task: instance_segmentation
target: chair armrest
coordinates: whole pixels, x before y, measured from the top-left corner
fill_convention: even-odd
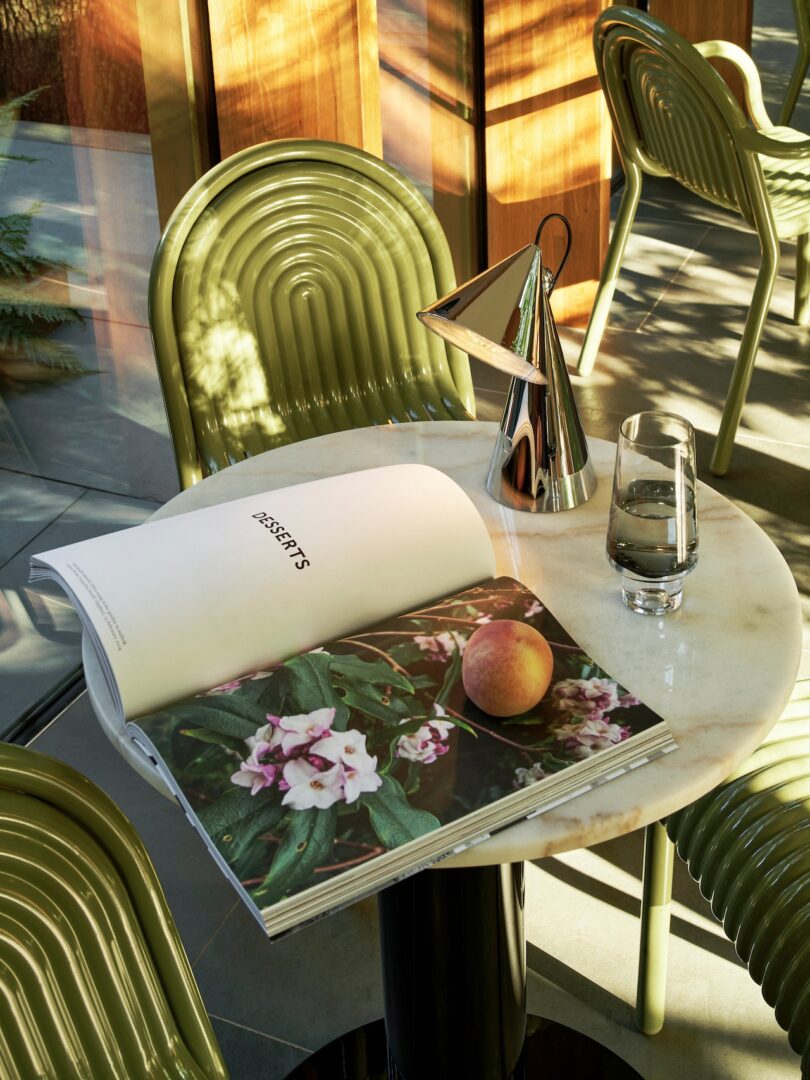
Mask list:
[[[806,158],[810,161],[810,138],[794,129],[773,127],[769,127],[767,131],[758,131],[748,128],[743,129],[735,133],[738,143],[746,149],[771,158],[796,159]],[[776,132],[784,132],[783,136],[776,138],[771,136]]]
[[[742,76],[749,115],[757,128],[770,128],[772,125],[763,101],[760,78],[758,71],[751,57],[741,48],[735,44],[722,40],[708,40],[695,45],[696,50],[706,59],[717,57],[732,62]]]

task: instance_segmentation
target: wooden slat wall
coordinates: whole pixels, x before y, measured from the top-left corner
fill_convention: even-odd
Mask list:
[[[695,0],[649,0],[649,13],[667,24],[692,43],[716,39],[727,40],[739,45],[750,54],[752,30],[752,0],[712,0],[706,3]],[[744,96],[742,81],[733,66],[723,61],[713,61],[742,104]]]
[[[570,219],[573,232],[572,254],[554,296],[553,311],[558,323],[585,324],[591,308],[607,244],[609,221],[609,184],[611,169],[611,142],[610,125],[595,70],[592,42],[592,25],[606,3],[602,0],[506,0],[485,7],[486,150],[487,162],[488,258],[491,265],[533,239],[538,222],[547,212],[558,211]],[[552,268],[559,259],[559,245],[544,235],[543,251]]]
[[[691,42],[715,39],[722,39],[732,41],[750,52],[752,25],[752,0],[712,0],[708,3],[697,0],[649,0],[649,13],[666,23]]]
[[[221,156],[269,139],[298,136],[327,139],[350,144],[382,156],[376,0],[210,0],[209,14]]]

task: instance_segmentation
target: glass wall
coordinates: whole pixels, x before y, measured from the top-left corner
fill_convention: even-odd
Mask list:
[[[0,6],[0,560],[0,738],[75,682],[81,661],[78,621],[59,592],[26,584],[30,554],[140,521],[176,491],[176,477],[148,329],[146,286],[161,224],[183,192],[211,160],[265,139],[297,135],[346,141],[382,156],[413,180],[433,206],[448,235],[459,280],[479,270],[481,255],[473,82],[472,0],[230,0],[190,0],[167,8],[157,0],[8,0]],[[201,128],[182,146],[177,130]]]
[[[474,79],[474,45],[471,0],[377,0],[383,157],[417,184],[435,210],[449,239],[458,280],[462,281],[480,270],[479,194],[476,183],[477,160]]]
[[[176,490],[175,473],[147,324],[146,298],[149,269],[159,232],[135,0],[7,0],[0,8],[0,203],[0,733],[5,734],[67,684],[78,670],[80,641],[77,621],[61,595],[27,585],[28,557],[33,552],[139,522]]]

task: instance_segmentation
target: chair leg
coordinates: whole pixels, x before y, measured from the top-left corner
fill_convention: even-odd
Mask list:
[[[637,210],[641,189],[641,170],[633,163],[625,163],[625,188],[603,268],[600,281],[582,347],[578,363],[578,374],[585,376],[590,374],[594,366],[607,320],[627,243]]]
[[[725,475],[730,464],[735,438],[753,371],[753,367],[771,300],[779,263],[779,241],[770,229],[766,235],[760,234],[760,242],[762,246],[762,259],[742,337],[741,343],[731,380],[710,465],[710,471],[717,476]]]
[[[636,1007],[636,1020],[641,1031],[648,1035],[657,1034],[664,1023],[670,911],[674,854],[674,846],[661,822],[655,822],[645,829],[639,962]]]
[[[795,285],[794,321],[798,324],[804,326],[810,325],[810,233],[807,233],[797,239]]]
[[[782,105],[777,123],[780,126],[788,126],[810,65],[810,44],[803,47],[800,42],[800,49],[791,76],[788,88]]]

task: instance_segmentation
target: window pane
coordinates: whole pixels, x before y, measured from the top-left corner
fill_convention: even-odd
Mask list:
[[[0,7],[0,102],[35,95],[5,109],[0,137],[0,163],[0,233],[3,257],[0,282],[5,301],[0,316],[0,701],[0,734],[50,693],[79,666],[78,622],[61,594],[27,586],[27,566],[30,553],[139,522],[176,490],[175,472],[147,323],[146,299],[149,270],[159,233],[135,0],[9,0]]]

